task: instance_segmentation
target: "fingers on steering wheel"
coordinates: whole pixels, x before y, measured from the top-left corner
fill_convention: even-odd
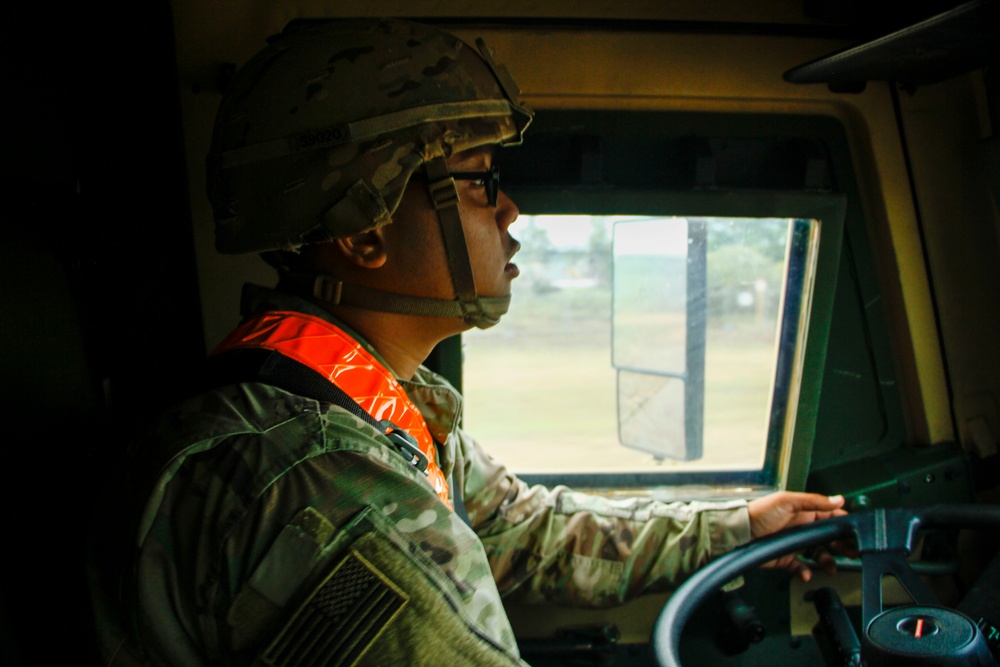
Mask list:
[[[762,566],[766,568],[784,569],[804,582],[809,582],[812,576],[812,572],[808,565],[798,558],[796,554],[788,554],[778,559],[769,562]]]
[[[827,550],[821,547],[815,550],[813,556],[817,563],[824,572],[829,575],[832,575],[836,573],[836,562],[834,556]]]
[[[798,559],[793,555],[790,560],[790,564],[787,568],[803,582],[806,583],[810,581],[812,577],[812,571],[805,563]]]

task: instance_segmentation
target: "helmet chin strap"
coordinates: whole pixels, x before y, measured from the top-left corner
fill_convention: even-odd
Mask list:
[[[480,297],[477,293],[471,261],[458,207],[459,197],[455,182],[449,174],[445,159],[440,156],[425,163],[430,198],[436,210],[444,243],[447,261],[457,302],[461,308],[464,321],[479,328],[487,328],[496,324],[509,307],[510,296],[498,297]]]
[[[290,287],[297,283],[301,283],[300,278],[304,278],[311,284],[311,288],[303,291],[319,302],[326,305],[346,305],[375,311],[437,317],[457,317],[471,325],[484,329],[495,325],[507,311],[510,303],[510,296],[496,297],[477,297],[472,307],[460,301],[395,293],[346,283],[328,274],[284,274],[281,283]]]
[[[509,308],[510,296],[494,297],[481,297],[477,294],[471,262],[458,208],[459,195],[454,180],[449,174],[444,158],[436,158],[425,163],[430,197],[437,213],[449,269],[456,298],[451,300],[400,294],[349,284],[327,274],[311,275],[288,273],[282,274],[282,282],[296,291],[307,293],[319,302],[329,305],[347,305],[376,311],[438,317],[459,317],[467,324],[483,329],[496,325]],[[312,285],[302,284],[310,280]]]

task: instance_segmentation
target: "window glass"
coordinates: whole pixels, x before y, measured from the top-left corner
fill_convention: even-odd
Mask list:
[[[781,379],[801,352],[818,236],[818,221],[760,218],[522,215],[510,231],[523,245],[515,260],[522,274],[513,283],[511,310],[498,327],[463,335],[465,427],[497,457],[518,473],[579,473],[761,470],[769,445],[782,440],[794,411],[788,405],[793,386]]]

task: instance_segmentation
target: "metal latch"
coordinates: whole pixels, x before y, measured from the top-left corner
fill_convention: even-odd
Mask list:
[[[408,458],[410,463],[425,475],[428,475],[428,460],[426,455],[421,451],[417,442],[411,435],[388,420],[383,420],[378,423],[382,428],[384,434],[403,455]]]

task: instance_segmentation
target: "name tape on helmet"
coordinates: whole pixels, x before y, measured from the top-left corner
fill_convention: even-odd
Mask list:
[[[515,109],[507,100],[489,99],[431,105],[404,110],[364,120],[304,132],[227,151],[222,154],[221,167],[225,169],[307,151],[316,150],[376,137],[383,134],[432,122],[476,118],[513,116]]]
[[[299,149],[320,148],[333,145],[337,145],[349,141],[350,137],[349,127],[341,125],[303,133],[294,138],[293,141]]]
[[[350,142],[352,138],[350,124],[341,125],[303,132],[289,137],[263,142],[224,152],[222,156],[222,168],[226,169],[312,150],[332,147]]]

